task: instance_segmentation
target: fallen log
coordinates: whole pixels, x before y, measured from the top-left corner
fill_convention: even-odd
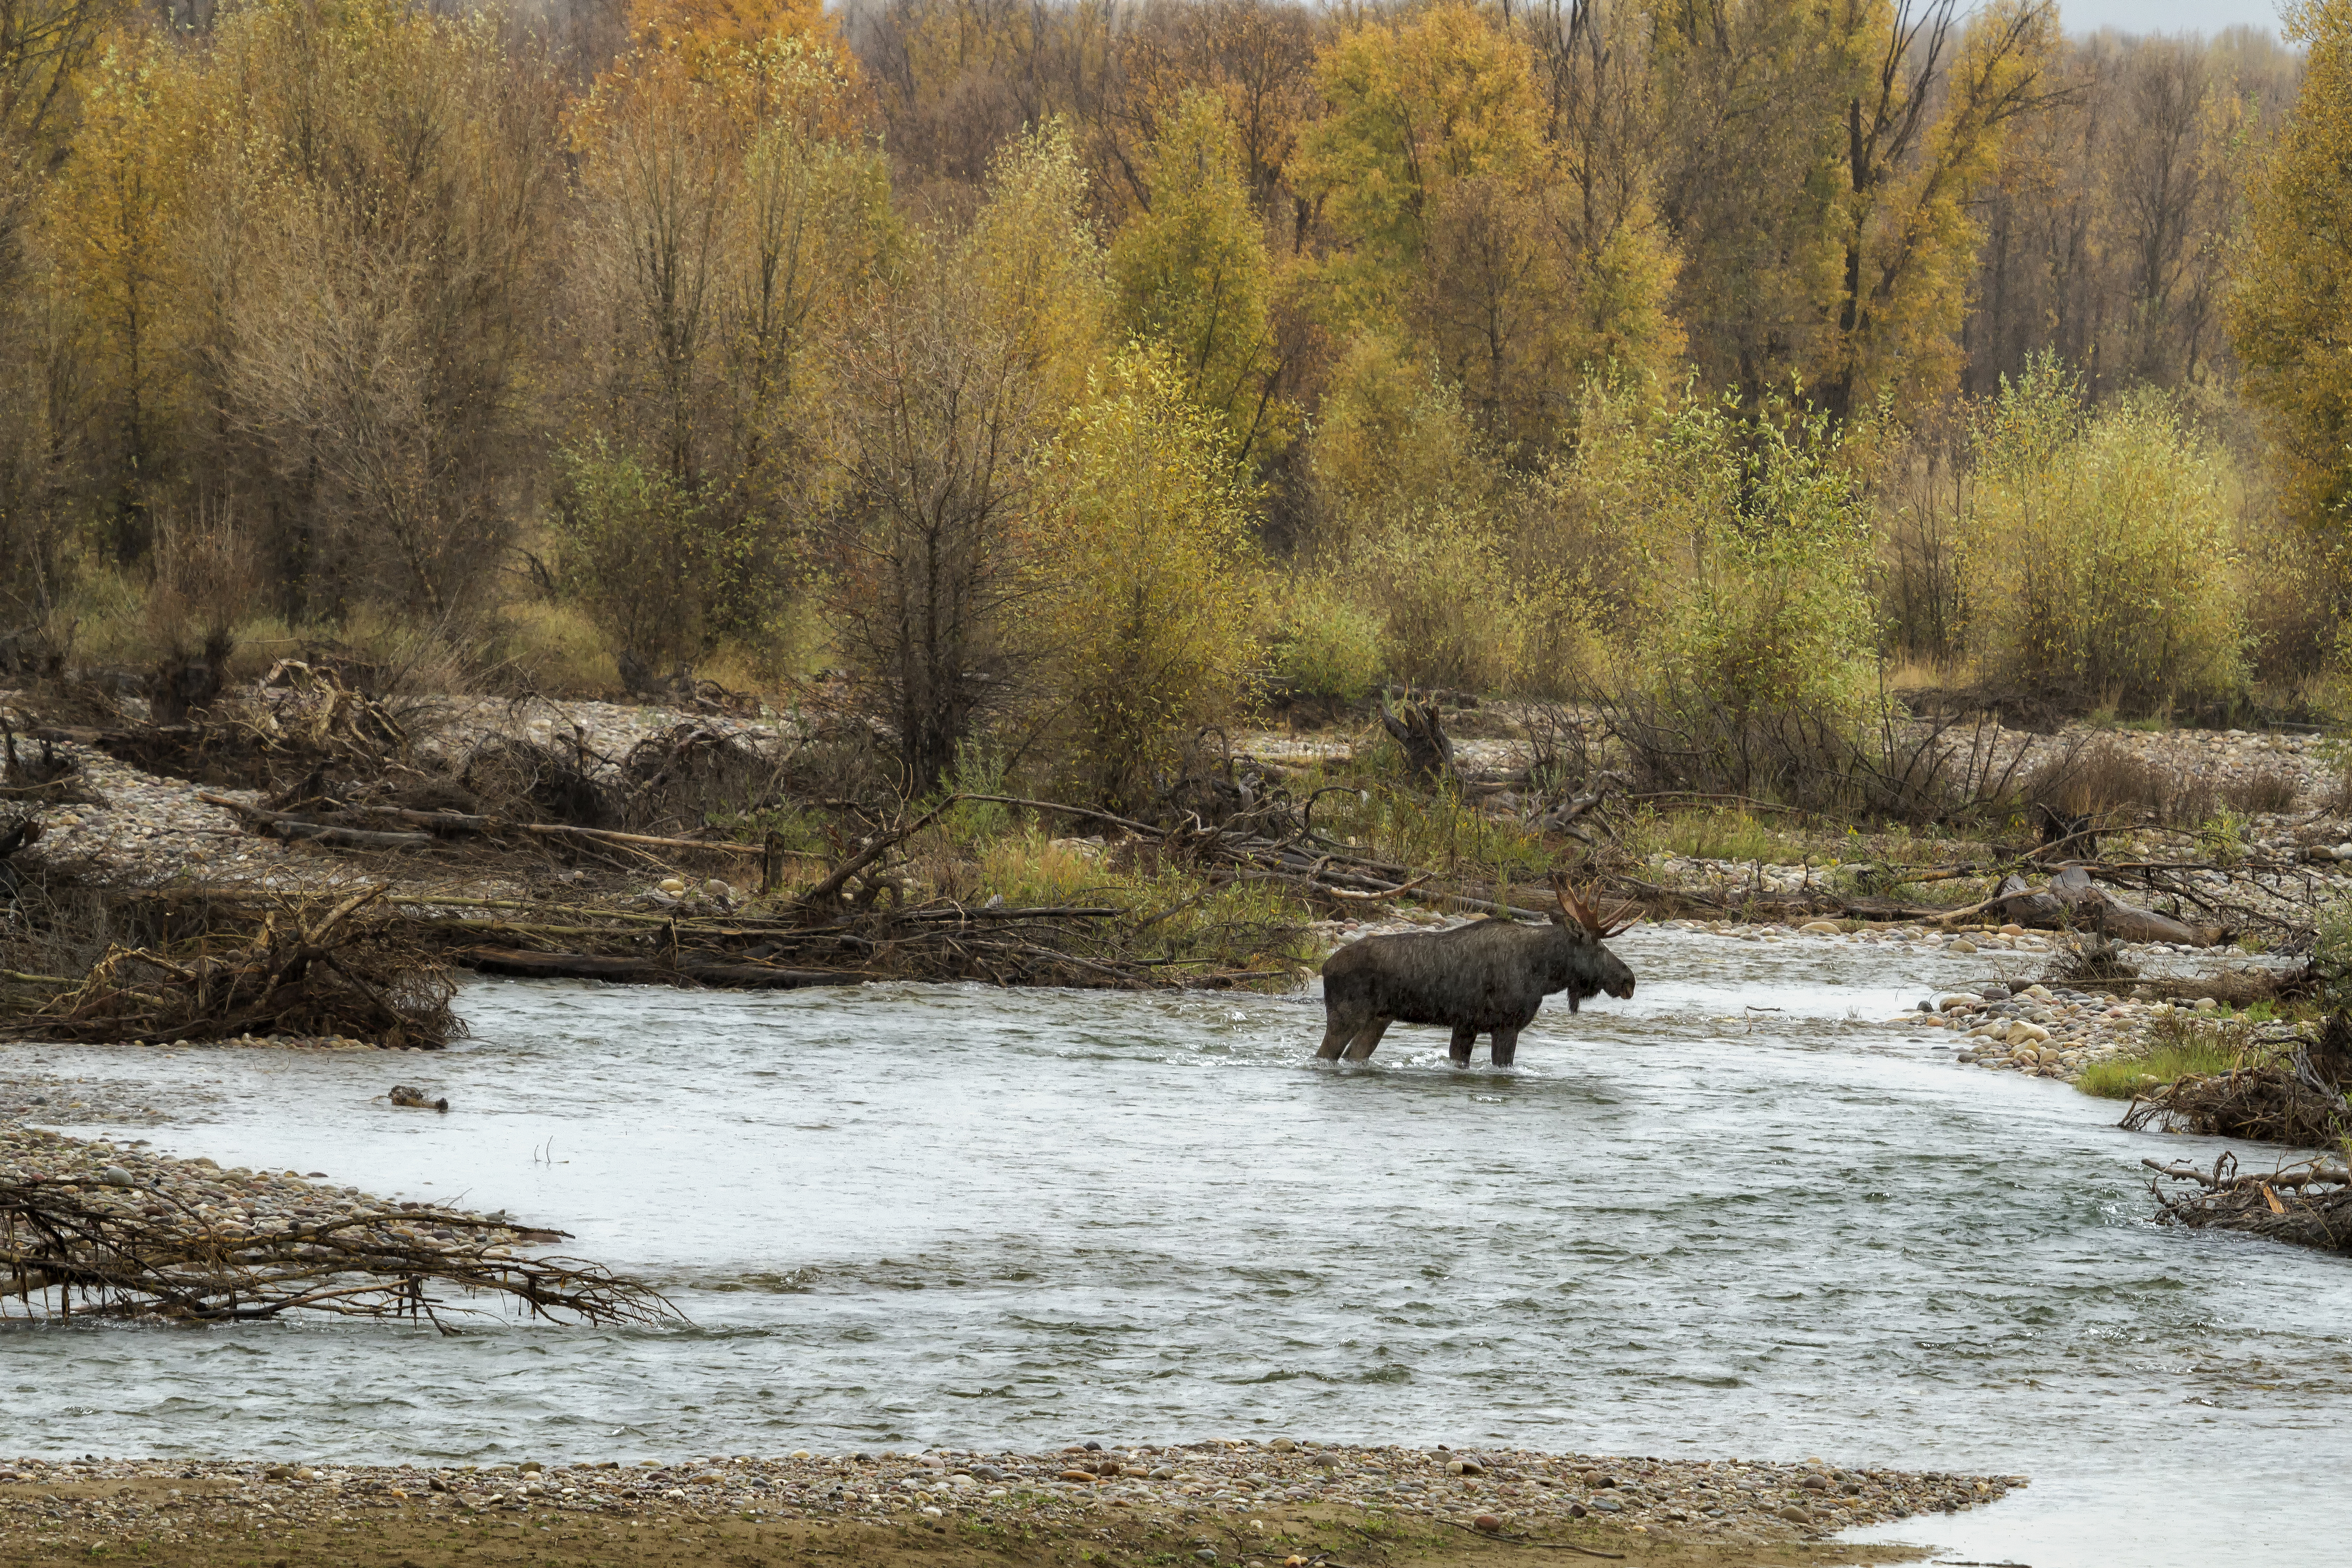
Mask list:
[[[2217,928],[2198,926],[2127,903],[2095,885],[2086,866],[2074,863],[2058,871],[2042,889],[2030,889],[2015,873],[2005,879],[1993,897],[1978,909],[1997,910],[2009,921],[2036,929],[2096,931],[2112,940],[2204,947],[2214,945],[2224,934]]]
[[[393,833],[319,823],[314,817],[270,810],[206,792],[199,792],[198,799],[271,827],[279,837],[310,838],[362,847],[425,847],[443,838],[522,833],[542,837],[569,837],[625,846],[761,856],[765,847],[651,836],[558,824],[513,823],[494,817],[450,812],[425,812],[396,807],[363,807],[367,814],[405,823],[423,832]]]

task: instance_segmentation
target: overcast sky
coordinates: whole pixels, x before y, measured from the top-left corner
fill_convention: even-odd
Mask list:
[[[2278,7],[2274,0],[2060,0],[2060,15],[2069,33],[2090,33],[2108,26],[2123,32],[2215,33],[2233,26],[2254,26],[2276,33]]]

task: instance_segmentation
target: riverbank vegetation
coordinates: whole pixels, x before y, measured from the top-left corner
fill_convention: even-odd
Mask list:
[[[142,9],[120,0],[36,0],[0,50],[0,594],[17,679],[95,668],[185,709],[297,652],[425,687],[692,696],[697,680],[867,726],[901,799],[935,793],[973,746],[1002,757],[1019,787],[1130,814],[1165,808],[1212,732],[1269,709],[1335,712],[1392,685],[1601,709],[1659,785],[1919,820],[1985,783],[1955,773],[1924,789],[1910,715],[1945,708],[2209,719],[2336,712],[2341,569],[2332,367],[2301,352],[2339,307],[2301,240],[2329,193],[2347,18],[2328,0],[2295,11],[2289,42],[2067,37],[2054,6],[1735,7],[1712,29],[1622,5],[1491,9],[1452,0],[1326,16],[1266,0],[1007,12],[952,0],[702,8],[665,0],[423,12],[372,0]]]

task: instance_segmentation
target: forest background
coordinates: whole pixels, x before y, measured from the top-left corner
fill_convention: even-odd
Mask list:
[[[1865,736],[1924,688],[2123,719],[2334,719],[2345,711],[2352,381],[2352,0],[2304,0],[2276,39],[2067,37],[2054,5],[2018,0],[1532,0],[1311,7],[1257,0],[556,0],[503,7],[349,0],[0,0],[0,662],[21,678],[77,667],[241,666],[320,647],[507,689],[655,692],[678,668],[854,708],[908,792],[1011,760],[1103,804],[1140,809],[1202,731],[1271,700],[1349,703],[1387,683],[1612,706],[1737,750],[1759,725]]]

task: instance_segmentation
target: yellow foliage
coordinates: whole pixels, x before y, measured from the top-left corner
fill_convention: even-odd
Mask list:
[[[2238,353],[2246,369],[2245,395],[2264,411],[2287,462],[2287,500],[2300,520],[2340,541],[2352,497],[2352,255],[2342,241],[2345,215],[2352,209],[2352,0],[2302,0],[2284,12],[2287,36],[2309,50],[2303,90],[2260,174],[2231,303],[2231,326]]]
[[[1121,325],[1128,333],[1162,345],[1186,377],[1191,397],[1221,420],[1237,459],[1244,460],[1286,445],[1296,412],[1270,393],[1281,363],[1271,321],[1275,270],[1244,180],[1239,142],[1220,97],[1203,92],[1187,95],[1143,163],[1150,205],[1120,230],[1109,252]]]
[[[1015,362],[1039,383],[1041,403],[1048,409],[1068,408],[1087,396],[1087,379],[1108,340],[1111,304],[1102,247],[1086,216],[1087,178],[1067,126],[1057,119],[1008,142],[992,163],[985,201],[964,243],[962,260],[985,298],[984,321],[1011,340]]]
[[[1944,100],[1916,160],[1880,166],[1849,164],[1844,239],[1851,255],[1834,355],[1816,374],[1840,388],[1843,412],[1858,414],[1886,393],[1898,411],[1915,408],[1949,393],[1966,359],[1958,340],[1979,234],[1972,206],[1999,176],[2011,124],[2036,100],[2058,40],[2053,11],[2031,0],[2002,0],[1971,16],[1945,85]],[[1862,9],[1870,25],[1849,37],[1860,70],[1876,70],[1897,17],[1889,0]],[[1915,106],[1900,97],[1880,110],[1888,139]]]
[[[113,36],[84,82],[84,117],[71,157],[47,190],[47,226],[49,248],[69,292],[93,330],[98,366],[137,447],[152,447],[180,385],[190,329],[188,258],[178,239],[193,191],[189,171],[207,155],[188,76],[142,28]]]
[[[1044,656],[1054,725],[1067,740],[1066,764],[1095,797],[1119,810],[1143,807],[1201,729],[1245,702],[1258,669],[1247,497],[1234,479],[1218,426],[1187,399],[1182,374],[1158,353],[1133,349],[1092,380],[1087,399],[1073,410],[1045,468],[1046,502],[1038,517],[1033,635]]]
[[[826,16],[821,0],[630,0],[629,16],[631,35],[645,45],[689,47],[696,43],[749,46],[771,38],[799,37],[836,48],[841,41],[834,19]]]
[[[2151,391],[2085,412],[2080,386],[2047,359],[2035,363],[1985,410],[1973,435],[1979,466],[1974,497],[1959,521],[1959,574],[1967,640],[1993,679],[2050,696],[2143,712],[2229,701],[2246,686],[2248,639],[2238,586],[2226,458],[2180,421],[2172,406]]]
[[[1368,330],[1352,339],[1330,374],[1307,458],[1317,516],[1309,542],[1311,552],[1332,563],[1346,560],[1359,541],[1380,530],[1389,519],[1447,504],[1458,510],[1481,509],[1492,500],[1504,479],[1467,418],[1456,392],[1433,375],[1428,364],[1407,354],[1391,334]]]
[[[1339,244],[1312,280],[1322,320],[1336,331],[1376,330],[1406,335],[1433,354],[1489,438],[1520,447],[1556,445],[1569,431],[1579,378],[1615,364],[1640,374],[1666,372],[1683,340],[1664,305],[1678,267],[1664,228],[1642,189],[1612,189],[1579,144],[1547,140],[1547,113],[1526,42],[1486,12],[1450,1],[1401,16],[1366,18],[1345,30],[1318,56],[1318,76],[1328,110],[1304,139],[1292,170],[1302,189],[1318,199]]]

